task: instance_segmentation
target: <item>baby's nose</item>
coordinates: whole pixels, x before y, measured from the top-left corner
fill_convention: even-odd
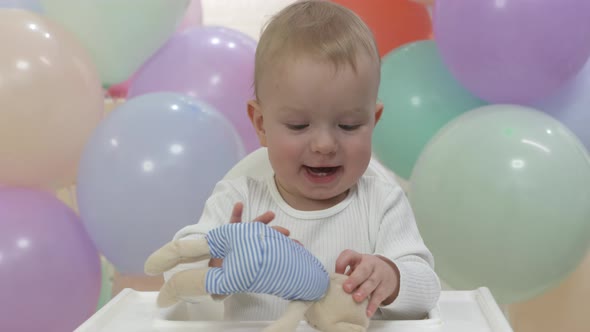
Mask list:
[[[338,148],[338,142],[334,135],[328,131],[318,131],[314,136],[311,146],[312,152],[323,154],[330,154],[336,152]]]

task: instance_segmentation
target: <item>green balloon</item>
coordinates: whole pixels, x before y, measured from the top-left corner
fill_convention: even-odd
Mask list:
[[[105,258],[101,256],[101,288],[98,303],[96,309],[97,311],[101,308],[108,302],[109,302],[112,296],[112,288],[114,273],[114,268]]]
[[[543,293],[567,277],[579,264],[586,254],[590,240],[590,160],[584,147],[564,125],[547,115],[534,109],[511,105],[490,105],[466,113],[446,125],[428,144],[417,162],[411,178],[412,187],[409,195],[423,239],[434,255],[439,276],[452,287],[459,289],[472,289],[487,285],[500,303],[511,303],[526,300]]]
[[[455,80],[441,60],[433,41],[420,41],[406,45],[391,52],[382,59],[381,82],[379,97],[384,105],[384,112],[374,132],[374,151],[379,159],[399,176],[408,179],[419,155],[430,138],[444,125],[462,113],[485,104],[485,102],[472,95]]]
[[[100,74],[102,83],[107,86],[125,81],[153,54],[161,47],[175,31],[183,16],[191,0],[144,0],[140,1],[98,0],[71,1],[67,0],[40,0],[41,4],[47,17],[59,23],[76,36],[89,52]]]

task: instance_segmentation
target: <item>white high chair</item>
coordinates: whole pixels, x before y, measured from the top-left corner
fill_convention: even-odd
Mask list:
[[[85,322],[75,332],[181,332],[206,331],[260,331],[271,322],[233,322],[223,321],[223,307],[221,303],[208,300],[193,303],[181,302],[170,308],[160,309],[156,307],[157,292],[140,292],[130,289],[125,289]],[[374,332],[503,332],[512,332],[511,328],[488,289],[484,287],[469,291],[442,291],[437,308],[430,311],[427,318],[420,320],[388,321],[372,321],[369,331]],[[226,174],[225,179],[233,178],[244,175],[259,175],[268,174],[272,172],[266,148],[260,148],[244,158]],[[392,185],[398,185],[394,174],[383,166],[377,160],[372,159],[366,172],[368,174],[379,176],[391,181]],[[317,331],[301,321],[297,331],[308,332]]]

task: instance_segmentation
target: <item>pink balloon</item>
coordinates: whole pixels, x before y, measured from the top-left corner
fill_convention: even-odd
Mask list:
[[[194,27],[173,36],[164,47],[159,50],[136,74],[130,87],[128,98],[132,98],[147,93],[165,91],[185,94],[210,104],[230,121],[240,136],[247,152],[251,152],[260,146],[247,114],[247,101],[253,98],[253,86],[254,58],[256,46],[256,41],[247,35],[232,29],[221,27]]]
[[[72,331],[94,313],[98,301],[101,283],[101,266],[98,252],[78,217],[74,212],[49,193],[25,189],[5,188],[0,189],[0,331],[36,331],[55,332]]]
[[[111,98],[118,99],[123,99],[127,97],[128,91],[129,86],[131,82],[131,78],[121,83],[111,86],[108,90],[108,94]]]
[[[189,28],[201,25],[202,21],[202,6],[200,0],[192,0],[189,5],[186,12],[184,17],[177,31],[181,32]]]
[[[126,81],[110,86],[107,91],[109,96],[114,99],[123,99],[127,98],[129,88],[135,76],[135,74],[126,80]]]

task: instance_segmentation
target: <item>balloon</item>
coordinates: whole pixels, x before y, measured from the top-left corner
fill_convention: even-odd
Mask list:
[[[65,187],[58,189],[54,191],[55,196],[63,203],[75,212],[78,213],[78,211],[76,199],[76,189],[75,184],[71,186]]]
[[[182,22],[178,28],[178,31],[183,31],[192,27],[201,25],[202,18],[201,9],[201,4],[200,0],[191,0],[190,4],[185,14],[184,18]],[[111,98],[118,99],[123,99],[127,98],[129,87],[134,77],[133,75],[123,82],[113,85],[108,88],[108,94]]]
[[[89,50],[98,68],[103,83],[106,87],[126,80],[134,72],[154,53],[159,49],[174,32],[180,23],[189,4],[189,0],[143,0],[140,5],[134,1],[104,0],[68,1],[60,0],[40,0],[47,16],[61,24],[78,37],[80,42]]]
[[[172,93],[154,93],[128,100],[107,116],[99,126],[85,148],[78,173],[77,192],[78,207],[84,224],[100,251],[115,267],[119,272],[127,274],[143,274],[143,265],[149,254],[170,240],[181,227],[195,223],[200,216],[204,203],[218,180],[245,154],[234,129],[224,117],[209,106],[185,96]]]
[[[100,266],[99,255],[78,217],[69,209],[49,193],[24,189],[5,188],[0,188],[0,294],[0,331],[40,331],[55,332],[72,331],[94,313],[99,294],[100,280]]]
[[[380,160],[398,175],[406,179],[409,178],[413,167],[424,146],[435,133],[446,123],[464,112],[484,104],[484,102],[470,94],[455,80],[441,61],[434,41],[419,41],[401,47],[391,52],[382,59],[381,82],[379,93],[379,99],[384,103],[384,112],[374,134],[374,150]]]
[[[189,28],[201,25],[202,21],[202,8],[200,0],[191,0],[188,8],[185,13],[184,17],[179,27],[178,26],[178,31],[183,31]]]
[[[547,0],[528,1],[506,0],[462,0],[446,1],[436,1],[434,12],[434,34],[443,59],[451,71],[462,84],[476,95],[488,101],[498,103],[514,103],[518,104],[534,102],[554,92],[563,84],[580,70],[590,55],[590,20],[588,16],[590,9],[590,0],[565,0],[561,1]]]
[[[428,6],[432,6],[434,4],[434,0],[411,0],[414,2],[422,4]]]
[[[590,253],[582,263],[570,277],[554,289],[544,294],[529,301],[515,304],[509,306],[508,316],[510,317],[511,324],[515,331],[522,332],[552,332],[556,331],[579,332],[587,332],[590,325],[590,315],[588,315],[588,309],[590,302]]]
[[[260,146],[247,114],[247,101],[253,98],[253,89],[254,57],[256,44],[254,40],[238,31],[221,27],[196,27],[176,35],[138,71],[130,87],[129,98],[152,92],[165,91],[171,91],[186,94],[208,103],[228,118],[233,124],[243,141],[247,152],[251,151]]]
[[[105,304],[109,302],[112,297],[113,279],[115,271],[113,266],[103,257],[101,257],[101,283],[100,294],[97,305],[96,310],[101,309]]]
[[[573,79],[569,81],[554,94],[548,97],[544,98],[540,101],[532,104],[533,107],[546,112],[560,121],[576,134],[588,150],[590,150],[590,58],[584,67]]]
[[[432,31],[430,16],[426,8],[422,5],[405,0],[375,0],[369,1],[347,0],[334,0],[332,1],[350,9],[357,13],[373,31],[379,50],[381,56],[402,45],[413,41],[430,39]]]
[[[37,13],[42,13],[43,11],[39,2],[39,0],[0,0],[0,8],[7,8],[22,9]]]
[[[571,132],[556,120],[534,109],[512,105],[490,105],[465,113],[445,126],[427,145],[417,163],[411,178],[410,198],[422,236],[434,255],[439,276],[451,286],[458,289],[471,289],[481,286],[488,286],[500,303],[511,303],[529,299],[555,286],[576,268],[587,252],[590,236],[590,160],[584,148]]]
[[[133,74],[132,77],[121,83],[116,84],[111,86],[107,89],[108,96],[114,99],[123,99],[127,98],[129,87],[133,78]]]
[[[80,158],[83,146],[101,118],[103,99],[97,72],[87,53],[74,37],[55,24],[31,12],[13,9],[0,10],[0,39],[2,43],[0,60],[0,183],[9,186],[47,186],[62,179]]]

